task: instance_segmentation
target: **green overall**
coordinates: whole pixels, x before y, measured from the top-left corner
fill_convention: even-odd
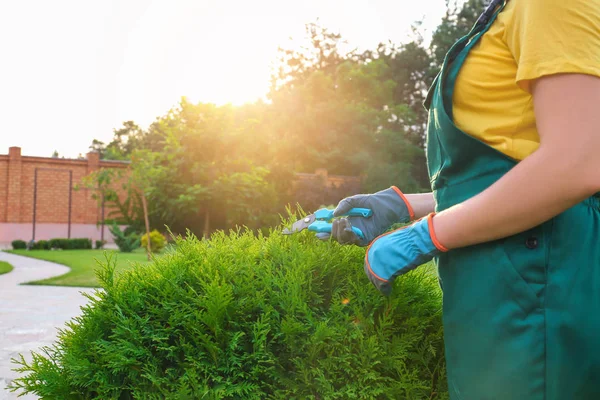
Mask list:
[[[488,399],[511,400],[563,400],[600,399],[600,200],[595,195],[542,225],[504,239],[450,251],[437,259],[443,294],[443,314],[449,391],[451,399],[481,400]],[[458,129],[453,123],[452,98],[457,75],[470,50],[493,23],[506,2],[491,16],[489,21],[475,26],[471,32],[452,47],[425,103],[429,111],[427,150],[429,174],[438,212],[462,202],[483,191],[516,165],[516,161]]]

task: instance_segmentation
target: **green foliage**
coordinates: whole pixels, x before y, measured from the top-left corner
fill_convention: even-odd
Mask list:
[[[462,7],[459,8],[456,0],[446,0],[447,4],[447,12],[441,23],[434,32],[432,37],[431,48],[434,64],[437,69],[441,68],[445,55],[452,45],[457,40],[468,33],[489,1],[485,0],[467,0],[463,2]]]
[[[97,151],[102,159],[111,160],[129,160],[136,149],[146,149],[159,150],[162,146],[162,136],[150,133],[144,131],[136,124],[132,121],[124,121],[122,127],[113,130],[114,135],[112,141],[107,144],[95,138],[89,148],[93,151]]]
[[[0,261],[0,275],[8,273],[12,271],[13,269],[12,265],[6,262]]]
[[[106,240],[96,240],[95,243],[95,249],[102,249],[107,242]]]
[[[110,231],[114,238],[115,243],[118,247],[121,252],[127,253],[131,252],[140,246],[140,238],[138,234],[132,233],[126,234],[120,230],[120,229],[117,225],[113,223],[109,228]]]
[[[63,238],[57,238],[47,241],[47,247],[41,247],[38,249],[56,249],[69,250],[88,249],[92,249],[92,241],[87,238],[75,238],[71,239]]]
[[[90,303],[82,308],[83,313],[68,324],[52,347],[44,348],[29,361],[22,357],[18,360],[20,377],[12,382],[13,390],[32,393],[44,398],[83,399],[447,399],[441,317],[441,294],[434,274],[424,267],[397,279],[393,296],[385,298],[374,289],[363,272],[364,249],[320,241],[307,232],[287,237],[275,232],[267,237],[247,232],[215,233],[211,240],[178,239],[174,250],[146,266],[115,276],[113,262],[109,259],[99,275],[103,289],[90,296]]]
[[[49,241],[43,240],[39,240],[32,245],[31,249],[34,250],[48,250],[51,248],[50,243]]]
[[[25,249],[27,248],[27,244],[25,241],[21,240],[15,240],[11,242],[11,245],[14,250],[21,249]]]
[[[105,222],[109,223],[113,222],[130,226],[138,229],[142,226],[143,216],[141,202],[137,188],[133,186],[129,180],[129,170],[110,168],[101,168],[84,177],[81,184],[76,186],[76,190],[83,188],[93,190],[92,197],[97,200],[99,207],[105,207],[107,213]],[[124,192],[125,196],[119,196],[119,191]]]
[[[158,253],[165,247],[166,243],[166,239],[163,234],[162,234],[156,230],[150,231],[151,251],[154,253]],[[148,241],[148,234],[144,234],[141,239],[141,247],[146,248]]]
[[[360,192],[373,192],[396,184],[406,192],[431,191],[424,152],[427,117],[423,101],[449,47],[470,29],[484,6],[485,0],[447,0],[447,13],[433,35],[430,47],[426,48],[415,24],[412,40],[403,44],[379,43],[374,49],[361,52],[343,50],[349,48],[342,36],[313,23],[307,24],[304,41],[279,51],[268,96],[270,102],[259,101],[241,106],[192,103],[183,97],[178,105],[159,118],[147,129],[142,129],[131,121],[124,122],[108,145],[96,140],[91,145],[103,158],[132,161],[127,201],[121,202],[116,195],[116,189],[101,179],[107,172],[98,171],[89,188],[98,188],[112,208],[124,216],[121,223],[141,229],[143,221],[140,204],[140,194],[148,201],[150,225],[154,227],[168,226],[176,233],[191,232],[208,236],[213,230],[244,226],[257,230],[278,224],[276,216],[284,211],[286,205],[299,203],[308,210],[314,202],[334,203],[353,192],[323,190],[319,187],[299,192],[294,190],[294,173],[313,173],[316,169],[325,168],[330,174],[361,176],[363,183]]]

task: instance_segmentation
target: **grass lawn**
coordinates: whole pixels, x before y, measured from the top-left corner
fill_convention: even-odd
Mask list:
[[[97,261],[105,262],[105,253],[113,253],[117,263],[116,271],[121,272],[129,269],[133,267],[133,263],[138,262],[143,264],[148,263],[144,249],[138,249],[131,253],[121,253],[115,250],[64,250],[60,251],[40,250],[8,250],[9,253],[50,261],[70,267],[72,271],[60,276],[39,281],[30,282],[27,284],[38,285],[68,286],[89,287],[99,287],[95,273],[99,266]]]
[[[10,264],[6,262],[0,261],[0,275],[10,272],[14,268]]]

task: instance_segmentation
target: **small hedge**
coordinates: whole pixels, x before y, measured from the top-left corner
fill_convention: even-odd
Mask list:
[[[61,249],[65,250],[84,249],[92,249],[92,240],[85,238],[74,238],[72,239],[60,238],[45,240],[40,240],[31,244],[31,250],[40,250]],[[16,240],[11,243],[14,250],[27,248],[27,243],[22,240]]]
[[[214,234],[211,240],[179,239],[170,253],[158,258],[148,267],[139,266],[116,277],[111,261],[98,273],[103,289],[95,293],[81,315],[69,323],[54,346],[34,354],[31,363],[20,357],[18,371],[26,375],[13,381],[11,389],[47,398],[74,399],[447,399],[441,316],[441,295],[435,274],[426,266],[397,279],[393,296],[385,298],[374,289],[363,272],[364,249],[319,241],[309,231],[290,236],[273,233],[268,238],[247,233]]]
[[[32,247],[30,248],[33,250],[48,250],[51,248],[50,243],[49,241],[44,240],[40,240],[38,241],[33,243]]]
[[[55,239],[51,239],[49,242],[50,249],[76,250],[77,249],[92,249],[92,240],[85,238],[78,238],[70,239],[59,238]]]
[[[13,250],[24,249],[28,248],[27,247],[27,243],[25,241],[21,240],[15,240],[11,242],[11,243]]]

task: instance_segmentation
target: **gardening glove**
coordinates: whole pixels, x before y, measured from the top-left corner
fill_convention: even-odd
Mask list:
[[[342,216],[353,208],[367,208],[373,210],[373,214],[370,218],[358,217],[346,217],[333,220],[331,233],[320,233],[316,236],[323,240],[328,240],[331,236],[341,244],[355,244],[361,246],[367,246],[378,236],[384,233],[395,223],[405,223],[411,221],[414,217],[414,213],[410,204],[399,189],[394,186],[373,194],[359,194],[343,199],[334,210],[334,217]],[[352,230],[353,226],[363,231],[364,239],[359,238]]]
[[[436,238],[433,228],[433,220],[434,212],[428,216],[410,225],[379,236],[371,244],[366,252],[364,269],[369,279],[378,290],[387,296],[391,293],[393,281],[396,277],[404,274],[429,261],[441,253],[448,251]]]

